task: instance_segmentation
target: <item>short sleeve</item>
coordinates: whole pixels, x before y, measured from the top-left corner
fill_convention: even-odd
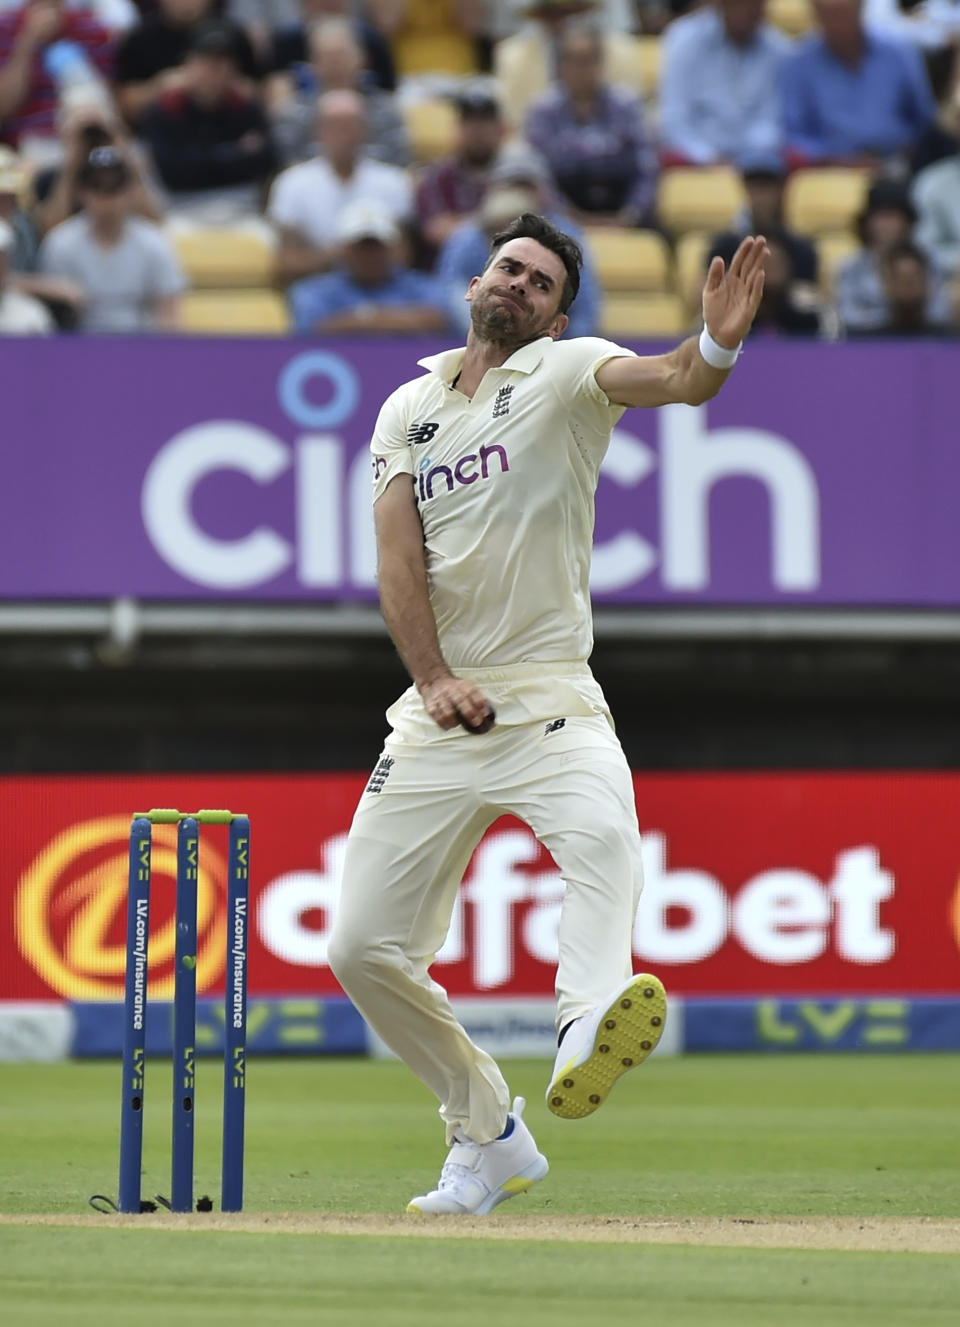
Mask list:
[[[558,365],[555,380],[559,394],[573,409],[586,405],[608,412],[612,423],[617,422],[624,412],[624,407],[612,403],[596,381],[596,372],[607,361],[620,357],[635,357],[635,352],[605,339],[594,337],[583,337],[556,343]]]
[[[413,455],[407,436],[408,424],[404,390],[400,388],[389,396],[380,410],[370,446],[372,456],[373,496],[374,503],[380,498],[393,478],[401,474],[414,475]]]
[[[281,173],[274,182],[268,201],[267,215],[274,224],[293,229],[299,228],[302,224],[300,202],[297,184],[296,166],[289,170]]]

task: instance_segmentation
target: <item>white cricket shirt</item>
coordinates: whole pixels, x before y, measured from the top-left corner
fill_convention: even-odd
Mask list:
[[[606,360],[634,353],[599,337],[556,341],[546,336],[517,350],[500,368],[488,369],[472,400],[451,386],[463,363],[463,347],[418,361],[429,372],[397,389],[382,406],[372,442],[375,501],[397,474],[412,474],[424,533],[430,598],[444,658],[452,669],[488,670],[527,664],[586,663],[593,643],[589,580],[594,524],[594,499],[602,459],[624,407],[612,405],[593,375]]]

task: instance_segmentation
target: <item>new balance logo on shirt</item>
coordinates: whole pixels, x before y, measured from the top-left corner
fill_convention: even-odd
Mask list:
[[[545,735],[558,731],[564,728],[566,722],[565,718],[561,718],[547,722],[545,726]]]
[[[418,445],[430,443],[440,427],[438,422],[422,422],[411,425],[407,433],[407,440],[410,445]]]

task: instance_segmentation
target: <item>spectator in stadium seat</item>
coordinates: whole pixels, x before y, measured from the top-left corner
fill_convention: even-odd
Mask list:
[[[861,335],[901,337],[940,337],[953,334],[958,330],[955,323],[951,327],[951,311],[948,306],[941,318],[932,314],[933,279],[928,258],[918,246],[906,240],[894,244],[883,255],[882,269],[887,311],[887,317],[884,323],[864,331]]]
[[[410,221],[413,211],[413,189],[407,173],[400,168],[370,159],[364,153],[366,134],[364,99],[354,91],[343,90],[324,94],[318,101],[318,137],[322,152],[310,160],[290,167],[278,176],[271,191],[267,214],[279,233],[278,278],[284,284],[329,268],[334,259],[341,218],[349,204],[361,200],[377,203],[400,226]]]
[[[364,100],[367,130],[366,153],[371,158],[399,166],[410,165],[411,150],[405,124],[392,95],[377,87],[364,66],[364,53],[350,20],[333,17],[317,20],[310,29],[311,62],[273,76],[269,97],[271,121],[284,165],[304,160],[316,152],[316,103],[319,95],[328,91],[347,89],[359,92]]]
[[[503,140],[504,128],[497,100],[488,92],[475,88],[465,90],[457,99],[458,122],[455,150],[452,155],[429,165],[421,172],[416,193],[417,218],[422,237],[431,255],[435,255],[454,229],[474,213],[480,204]]]
[[[766,267],[763,296],[750,334],[771,334],[817,336],[821,333],[821,314],[814,295],[809,288],[798,287],[790,251],[776,235],[766,237],[770,254]]]
[[[525,137],[547,162],[556,186],[569,211],[581,224],[624,226],[651,225],[653,218],[658,172],[657,150],[644,122],[642,99],[629,89],[612,85],[605,79],[604,46],[601,31],[582,22],[567,28],[560,42],[559,81],[531,103],[526,116]]]
[[[886,325],[890,318],[884,271],[885,256],[892,248],[909,240],[918,216],[905,186],[891,180],[878,180],[871,186],[865,206],[857,222],[862,249],[842,263],[837,270],[835,284],[837,310],[843,327],[851,334],[866,333]],[[949,293],[947,284],[939,273],[932,273],[929,280],[930,320],[938,324],[949,320]]]
[[[954,155],[932,164],[917,175],[912,184],[912,199],[917,211],[917,224],[914,237],[919,246],[926,252],[936,267],[954,279],[960,277],[960,142]]]
[[[11,258],[17,239],[13,229],[6,221],[0,218],[0,335],[45,335],[55,330],[52,316],[41,302],[23,291],[10,286],[8,279]]]
[[[960,42],[957,43],[952,60],[939,85],[934,87],[938,107],[936,120],[917,141],[910,160],[910,174],[915,176],[932,164],[960,152]]]
[[[375,85],[384,91],[393,92],[396,88],[396,72],[389,42],[371,23],[358,14],[356,0],[230,0],[229,15],[245,27],[273,71],[283,71],[310,61],[309,31],[314,23],[324,18],[341,17],[350,22],[364,53],[364,63]]]
[[[158,12],[145,18],[125,36],[118,46],[116,60],[117,101],[130,126],[138,126],[147,110],[169,93],[183,90],[187,79],[185,64],[192,39],[201,25],[208,23],[214,18],[215,0],[160,0]],[[251,42],[241,27],[233,28],[238,68],[245,78],[256,79],[259,68]]]
[[[501,106],[505,119],[514,127],[521,125],[529,102],[547,89],[556,76],[559,62],[559,46],[566,28],[586,15],[594,18],[604,34],[605,64],[612,82],[629,84],[635,72],[632,47],[622,36],[633,26],[631,7],[613,0],[517,0],[515,18],[523,21],[520,28],[496,43],[493,53],[493,70],[498,84]]]
[[[570,321],[565,335],[572,337],[597,335],[602,302],[601,286],[585,238],[576,224],[559,207],[551,188],[549,173],[537,154],[525,145],[513,142],[504,148],[491,174],[488,190],[478,211],[452,231],[442,248],[437,262],[436,273],[444,294],[451,326],[466,336],[470,326],[470,307],[463,295],[473,276],[481,274],[487,264],[491,238],[518,216],[528,211],[541,214],[576,239],[583,249],[584,257],[579,294],[569,312]]]
[[[66,42],[79,48],[97,75],[107,83],[112,78],[113,48],[110,33],[89,12],[68,10],[63,0],[28,0],[21,7],[0,17],[0,139],[30,155],[34,155],[36,139],[49,144],[56,142],[58,100],[57,84],[45,61],[48,50],[56,42]]]
[[[171,243],[158,227],[132,214],[132,172],[122,155],[113,146],[94,149],[80,176],[82,211],[53,229],[41,245],[40,261],[43,272],[77,281],[87,296],[80,323],[82,331],[118,333],[176,330],[179,322],[179,298],[187,283]]]
[[[926,68],[919,50],[902,40],[870,31],[863,23],[860,0],[812,0],[821,31],[810,34],[784,65],[781,86],[789,156],[794,165],[836,163],[878,166],[899,160],[905,163],[918,139],[934,120],[936,108]]]
[[[436,278],[408,267],[400,261],[401,233],[393,219],[376,204],[362,201],[351,205],[341,217],[339,233],[339,260],[335,269],[324,275],[308,278],[293,285],[288,292],[297,332],[333,335],[357,333],[416,334],[447,330],[447,316]]]
[[[786,173],[781,157],[774,155],[769,157],[759,156],[746,159],[740,167],[749,205],[735,218],[731,231],[714,237],[711,243],[710,256],[720,255],[728,265],[742,239],[750,234],[774,235],[789,252],[795,282],[815,290],[818,280],[818,258],[815,246],[808,238],[786,227],[783,215],[783,201]]]
[[[143,121],[143,137],[150,149],[161,180],[168,193],[171,207],[180,215],[221,225],[260,210],[262,189],[276,165],[276,155],[267,118],[261,102],[238,72],[235,26],[214,21],[194,32],[183,68],[184,82],[179,89],[165,94],[158,103],[148,109]]]
[[[367,11],[374,25],[389,41],[400,76],[407,79],[424,75],[466,76],[478,72],[478,39],[483,31],[486,14],[486,0],[367,0]]]
[[[0,221],[6,224],[13,233],[13,243],[6,253],[6,289],[36,298],[51,311],[59,326],[66,328],[75,326],[77,313],[83,301],[83,293],[79,286],[69,280],[43,274],[38,269],[39,238],[35,221],[23,205],[28,191],[28,173],[13,149],[0,145]]]
[[[660,133],[664,165],[708,165],[739,162],[748,156],[777,154],[782,150],[783,130],[779,82],[783,65],[793,46],[789,38],[765,19],[765,0],[718,0],[670,23],[663,36],[659,99]]]

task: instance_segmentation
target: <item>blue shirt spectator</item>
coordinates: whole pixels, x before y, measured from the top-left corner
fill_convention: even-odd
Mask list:
[[[407,333],[445,331],[448,327],[444,302],[437,281],[430,275],[401,266],[398,258],[399,230],[386,211],[361,201],[346,211],[340,227],[341,258],[337,269],[327,274],[303,280],[290,287],[289,296],[296,331],[301,334],[384,333]]]
[[[658,173],[657,149],[645,126],[642,101],[631,89],[610,85],[604,78],[604,47],[602,34],[591,28],[572,26],[561,39],[559,80],[531,103],[526,119],[525,136],[547,162],[557,187],[569,207],[587,224],[610,222],[623,225],[635,225],[652,220]]]
[[[874,161],[908,154],[914,143],[934,120],[936,108],[922,54],[912,45],[865,29],[861,15],[861,0],[813,0],[822,32],[810,35],[784,66],[781,84],[789,154],[794,164],[867,160]]]
[[[699,9],[670,23],[662,38],[662,64],[660,84],[660,130],[664,164],[714,164],[720,162],[739,163],[745,156],[772,155],[780,152],[783,140],[782,112],[778,85],[781,68],[793,45],[785,34],[764,20],[765,0],[717,0],[716,5]]]
[[[441,249],[435,272],[445,299],[445,306],[450,324],[465,337],[470,327],[471,308],[465,297],[470,280],[484,271],[489,258],[491,237],[524,211],[537,211],[584,246],[583,235],[568,217],[540,205],[534,189],[507,185],[490,188],[476,220],[467,220],[453,231]],[[579,293],[569,311],[569,325],[564,335],[568,338],[597,335],[602,293],[597,276],[585,249]]]

